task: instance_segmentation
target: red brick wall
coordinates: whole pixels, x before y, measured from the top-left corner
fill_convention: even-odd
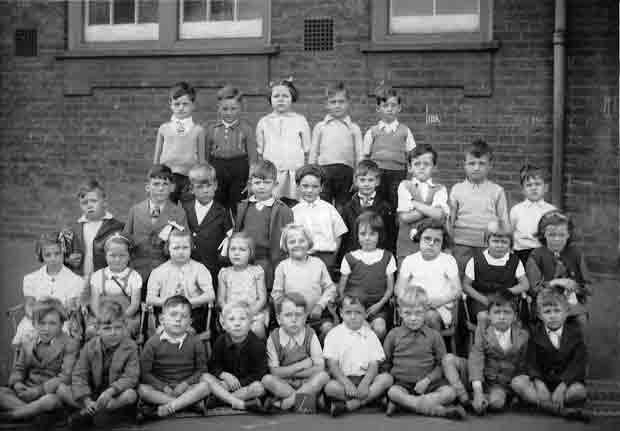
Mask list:
[[[302,95],[296,109],[314,123],[323,116],[324,89],[326,81],[346,80],[353,98],[353,116],[364,129],[375,121],[374,101],[369,97],[377,80],[388,79],[401,89],[405,105],[401,120],[410,126],[418,142],[431,142],[439,151],[439,178],[449,185],[462,178],[461,153],[464,144],[479,136],[488,140],[497,152],[493,179],[506,187],[511,204],[519,202],[518,167],[528,161],[551,168],[553,43],[554,0],[495,0],[493,35],[501,44],[498,51],[478,53],[444,52],[361,53],[360,43],[368,42],[370,30],[370,0],[272,0],[272,42],[281,48],[276,56],[222,56],[89,60],[56,60],[66,45],[66,5],[41,0],[24,2],[0,1],[0,108],[1,175],[0,238],[31,240],[38,232],[79,216],[74,191],[76,181],[92,174],[106,181],[112,210],[123,218],[129,205],[143,197],[143,178],[152,157],[157,126],[168,118],[166,86],[183,78],[199,86],[197,120],[214,120],[214,92],[218,85],[230,80],[249,93],[246,102],[247,117],[253,122],[270,110],[263,95],[270,80],[293,75]],[[577,222],[576,239],[584,248],[595,271],[618,280],[619,212],[618,119],[618,5],[611,1],[568,1],[568,55],[567,132],[565,188],[566,206]],[[617,355],[617,296],[614,286],[601,291],[593,303],[604,310],[592,320],[593,333],[605,348],[595,354],[597,362]],[[335,50],[328,52],[303,52],[303,18],[323,16],[334,18]],[[15,28],[38,28],[40,55],[34,58],[14,57],[13,35]],[[75,88],[82,88],[87,77],[93,87],[92,94],[70,95]],[[425,124],[426,107],[440,118],[440,124]],[[596,370],[603,375],[620,371]]]

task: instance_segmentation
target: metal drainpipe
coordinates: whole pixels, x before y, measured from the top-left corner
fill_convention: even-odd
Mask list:
[[[555,0],[555,26],[553,36],[554,53],[553,78],[553,131],[552,176],[552,204],[561,210],[563,207],[564,156],[565,134],[565,100],[566,78],[566,53],[565,44],[566,22],[566,0]]]

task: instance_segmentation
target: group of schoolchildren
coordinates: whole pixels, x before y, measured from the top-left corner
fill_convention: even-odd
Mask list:
[[[186,83],[175,84],[170,93],[171,120],[159,128],[154,160],[146,185],[147,199],[133,206],[124,225],[106,210],[104,188],[94,179],[79,187],[78,197],[82,215],[72,227],[40,237],[36,251],[43,268],[24,277],[25,314],[13,341],[19,353],[7,386],[0,389],[0,407],[3,419],[49,421],[62,406],[70,408],[69,424],[74,428],[108,424],[137,408],[138,420],[168,417],[190,408],[202,414],[217,404],[258,413],[281,411],[313,412],[320,408],[334,416],[376,404],[390,416],[399,411],[458,419],[466,418],[465,407],[477,413],[501,410],[518,402],[556,415],[585,420],[587,354],[582,331],[587,322],[586,298],[590,292],[582,253],[570,241],[572,225],[568,217],[544,201],[545,173],[527,164],[519,174],[526,199],[509,210],[503,188],[487,179],[494,158],[490,147],[480,139],[467,146],[464,161],[465,179],[448,190],[433,178],[438,153],[429,144],[416,144],[411,131],[397,119],[402,103],[396,90],[383,87],[376,92],[379,121],[364,134],[348,115],[349,94],[342,83],[327,89],[327,116],[311,130],[305,118],[291,109],[299,94],[290,79],[271,85],[271,113],[260,119],[255,131],[241,117],[242,93],[228,85],[218,93],[218,122],[205,129],[192,121],[196,91]],[[447,353],[443,331],[461,322],[460,308],[467,310],[468,358]],[[152,328],[144,328],[143,301],[153,315]],[[206,317],[213,303],[218,314],[213,326]],[[202,334],[220,332],[211,344]],[[457,307],[465,293],[465,307]]]

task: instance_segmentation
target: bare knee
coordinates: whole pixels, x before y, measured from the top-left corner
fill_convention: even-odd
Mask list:
[[[502,390],[496,389],[491,391],[489,395],[489,408],[495,410],[499,410],[503,409],[506,403],[506,393]]]
[[[260,396],[264,395],[265,391],[264,387],[261,382],[255,381],[248,385],[248,391],[253,395],[256,397],[260,397]]]
[[[527,389],[531,384],[530,378],[528,376],[524,375],[518,375],[513,378],[510,385],[512,389],[518,392],[522,392],[522,391]]]
[[[128,403],[132,404],[136,402],[137,402],[138,395],[136,391],[133,389],[128,389],[124,391],[123,391],[119,397]]]
[[[270,388],[276,385],[276,381],[275,377],[269,374],[266,374],[261,380],[262,385],[265,387]]]
[[[137,389],[137,392],[140,397],[149,396],[147,395],[153,391],[153,390],[152,386],[144,384],[140,384]]]
[[[341,384],[338,381],[334,380],[329,380],[326,384],[324,389],[326,394],[333,396],[333,395],[341,392],[342,388]]]

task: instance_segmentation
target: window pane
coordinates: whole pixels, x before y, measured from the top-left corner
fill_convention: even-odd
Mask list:
[[[479,0],[436,0],[436,14],[477,14],[479,7],[478,8]]]
[[[88,4],[88,23],[92,25],[97,24],[110,24],[109,5],[109,0],[90,0]]]
[[[138,23],[154,23],[159,21],[158,12],[158,0],[139,0],[139,12]]]
[[[134,0],[114,0],[113,9],[113,24],[131,24],[135,23],[135,7]]]
[[[204,21],[206,20],[206,16],[207,0],[183,0],[183,22],[193,22]]]
[[[238,14],[239,20],[247,20],[259,18],[263,18],[262,17],[264,10],[264,0],[238,0]]]
[[[234,0],[210,0],[210,21],[232,21],[234,18]]]
[[[433,16],[433,0],[391,0],[391,10],[392,16]]]

